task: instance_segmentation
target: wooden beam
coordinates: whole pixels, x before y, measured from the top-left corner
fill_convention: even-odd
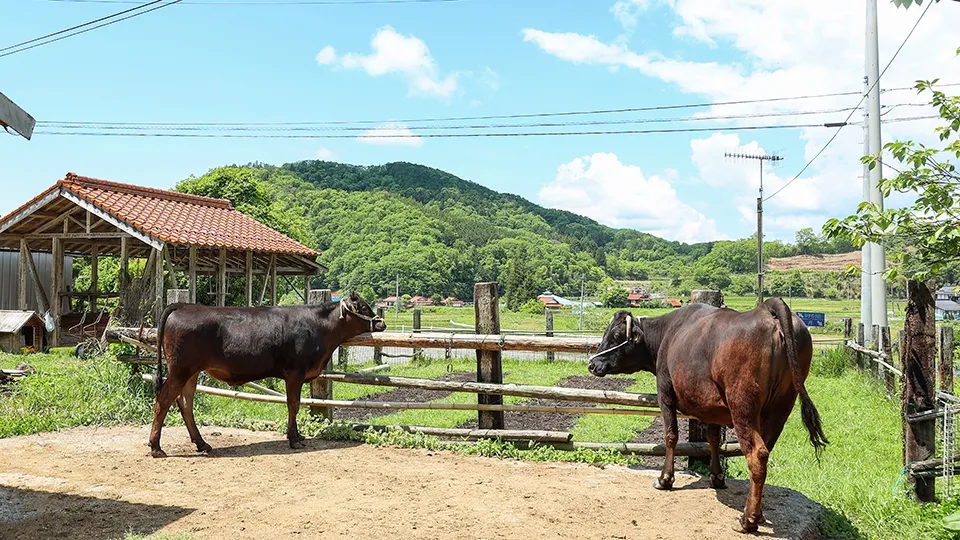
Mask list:
[[[29,264],[27,259],[32,257],[29,251],[28,245],[26,239],[20,239],[19,269],[19,284],[18,305],[20,310],[27,310],[28,305],[27,290],[27,275]],[[34,347],[39,350],[39,347]]]
[[[55,327],[52,332],[51,341],[51,346],[56,347],[60,347],[60,324],[62,300],[60,296],[63,286],[63,269],[64,265],[62,241],[55,237],[52,241],[52,263],[51,304],[50,311],[54,321]]]
[[[188,270],[189,280],[189,284],[188,288],[189,292],[189,303],[196,304],[197,284],[197,248],[194,244],[189,247],[189,265]]]
[[[271,297],[271,305],[276,306],[277,304],[277,267],[276,254],[271,254],[271,270],[269,279],[270,283]]]
[[[128,234],[119,232],[97,232],[85,233],[87,232],[77,233],[63,232],[61,233],[34,233],[21,235],[8,233],[0,234],[0,239],[17,239],[21,238],[32,239],[50,239],[54,238],[69,239],[115,239],[119,238],[130,237]],[[66,225],[67,221],[62,221]]]
[[[475,302],[476,334],[500,334],[500,324],[498,306],[499,300],[497,283],[493,282],[475,284],[474,296]],[[499,350],[483,350],[478,348],[476,353],[477,359],[477,381],[481,383],[489,383],[498,384],[502,383],[502,371],[501,354]],[[504,429],[504,412],[480,411],[478,415],[478,425],[480,429]],[[494,394],[478,394],[478,404],[503,405],[502,396]]]
[[[164,245],[162,241],[151,236],[145,232],[140,230],[128,223],[119,219],[108,212],[100,208],[66,188],[61,188],[61,195],[83,209],[90,211],[91,213],[122,231],[133,236],[157,250],[161,249]]]
[[[502,396],[511,396],[584,402],[654,408],[659,407],[656,394],[640,394],[625,392],[544,386],[448,381],[382,375],[338,372],[322,373],[318,378],[338,382],[399,388],[414,388],[439,391],[481,393]],[[155,331],[151,338],[156,341]],[[130,329],[132,333],[138,329]]]
[[[217,305],[222,307],[225,306],[227,289],[226,286],[227,275],[226,270],[226,249],[221,247],[219,254],[219,266],[217,284]]]
[[[88,291],[94,293],[98,293],[99,291],[98,273],[99,253],[99,247],[95,242],[91,249],[90,285]],[[91,311],[97,311],[97,299],[95,296],[91,298]]]
[[[304,304],[308,303],[308,299],[310,298],[311,285],[310,281],[311,275],[307,273],[304,277]]]
[[[24,208],[15,214],[7,218],[0,226],[0,233],[7,230],[21,221],[25,219],[41,208],[54,201],[60,197],[60,189],[53,189],[42,197]]]
[[[245,302],[247,307],[251,307],[253,304],[253,251],[247,251],[246,254],[245,279]]]
[[[32,136],[36,122],[34,118],[2,93],[0,93],[0,126],[7,126],[28,140],[30,140]]]
[[[121,259],[120,288],[121,291],[125,290],[129,285],[130,280],[129,267],[129,236],[125,236],[121,238],[121,250],[120,255]]]
[[[164,255],[165,247],[161,245],[161,248],[157,249],[154,258],[154,266],[155,274],[154,281],[155,293],[154,297],[156,302],[155,305],[155,324],[158,324],[161,316],[165,307],[164,280]]]
[[[906,340],[903,361],[904,382],[902,398],[902,409],[905,417],[937,408],[936,397],[936,380],[935,303],[934,296],[935,286],[932,282],[907,281],[907,303],[905,313],[905,334]],[[936,419],[920,422],[904,422],[904,453],[905,465],[933,458],[936,452]],[[935,478],[914,478],[914,493],[920,502],[932,502],[935,498]]]
[[[270,281],[269,277],[272,270],[273,258],[271,258],[268,263],[265,269],[264,274],[262,290],[259,299],[258,306],[263,306],[266,294]]]
[[[92,215],[89,211],[85,211],[85,232],[89,234],[90,232],[91,234],[91,221]]]
[[[51,309],[51,304],[48,296],[45,290],[33,258],[28,249],[28,254],[27,261],[34,283],[39,310],[42,314]]]

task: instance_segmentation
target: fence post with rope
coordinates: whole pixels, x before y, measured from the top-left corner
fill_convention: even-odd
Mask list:
[[[554,333],[553,332],[554,325],[553,324],[553,311],[546,309],[545,312],[545,327],[546,333],[544,334],[548,337],[553,337]],[[546,354],[546,362],[553,362],[555,358],[554,352],[548,351]]]
[[[494,282],[475,283],[474,294],[474,303],[476,322],[475,330],[477,334],[486,335],[495,335],[500,334],[498,283]],[[501,352],[477,350],[477,382],[502,384],[502,373]],[[504,429],[504,411],[478,411],[478,429]],[[500,395],[478,394],[478,404],[503,405],[503,397]]]

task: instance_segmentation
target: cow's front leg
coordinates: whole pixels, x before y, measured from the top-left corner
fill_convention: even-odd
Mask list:
[[[297,425],[297,416],[299,411],[302,388],[305,379],[303,374],[288,375],[285,379],[286,394],[288,409],[288,419],[287,436],[290,447],[295,449],[306,447],[302,440],[306,439],[300,435]]]
[[[664,460],[664,465],[660,476],[654,484],[654,487],[659,490],[667,490],[672,489],[674,483],[675,449],[679,437],[676,413],[676,400],[671,388],[667,390],[659,392],[659,399],[664,427],[664,436],[666,449]]]

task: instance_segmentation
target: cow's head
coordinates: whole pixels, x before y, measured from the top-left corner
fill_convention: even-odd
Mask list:
[[[590,358],[588,368],[591,374],[601,377],[610,374],[633,373],[644,369],[649,363],[649,352],[645,346],[641,320],[632,316],[628,311],[621,310],[615,313],[610,324],[604,334],[597,353]]]
[[[382,318],[377,317],[367,302],[354,291],[350,291],[352,292],[340,301],[340,319],[347,319],[349,318],[361,320],[368,327],[370,332],[380,332],[386,330],[386,325]]]

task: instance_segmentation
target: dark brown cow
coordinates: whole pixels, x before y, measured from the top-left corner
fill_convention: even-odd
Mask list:
[[[156,400],[150,442],[152,457],[166,457],[160,446],[161,430],[169,408],[176,400],[192,440],[201,453],[212,449],[201,437],[193,417],[193,402],[199,375],[203,371],[215,378],[234,386],[269,377],[281,378],[285,381],[288,412],[287,436],[291,448],[304,447],[296,422],[303,382],[317,377],[325,368],[334,350],[343,342],[365,331],[382,331],[386,329],[384,321],[376,317],[367,303],[354,292],[347,299],[314,306],[257,307],[213,307],[190,304],[172,304],[163,312],[158,327],[158,374],[155,382]],[[168,377],[164,382],[162,373],[164,351],[167,359]]]
[[[671,489],[674,481],[674,452],[678,438],[677,411],[708,423],[707,436],[711,451],[711,485],[715,488],[725,488],[719,460],[720,424],[734,428],[746,459],[750,475],[750,489],[744,511],[737,528],[741,532],[754,532],[763,521],[762,498],[768,459],[799,394],[802,418],[817,456],[828,442],[822,430],[819,415],[804,386],[812,356],[812,340],[806,327],[780,298],[771,298],[751,311],[743,313],[702,304],[689,304],[661,317],[635,318],[625,310],[616,313],[602,340],[599,353],[590,358],[589,371],[595,376],[642,371],[656,373],[659,400],[665,431],[666,454],[664,467],[654,486],[658,489]]]

